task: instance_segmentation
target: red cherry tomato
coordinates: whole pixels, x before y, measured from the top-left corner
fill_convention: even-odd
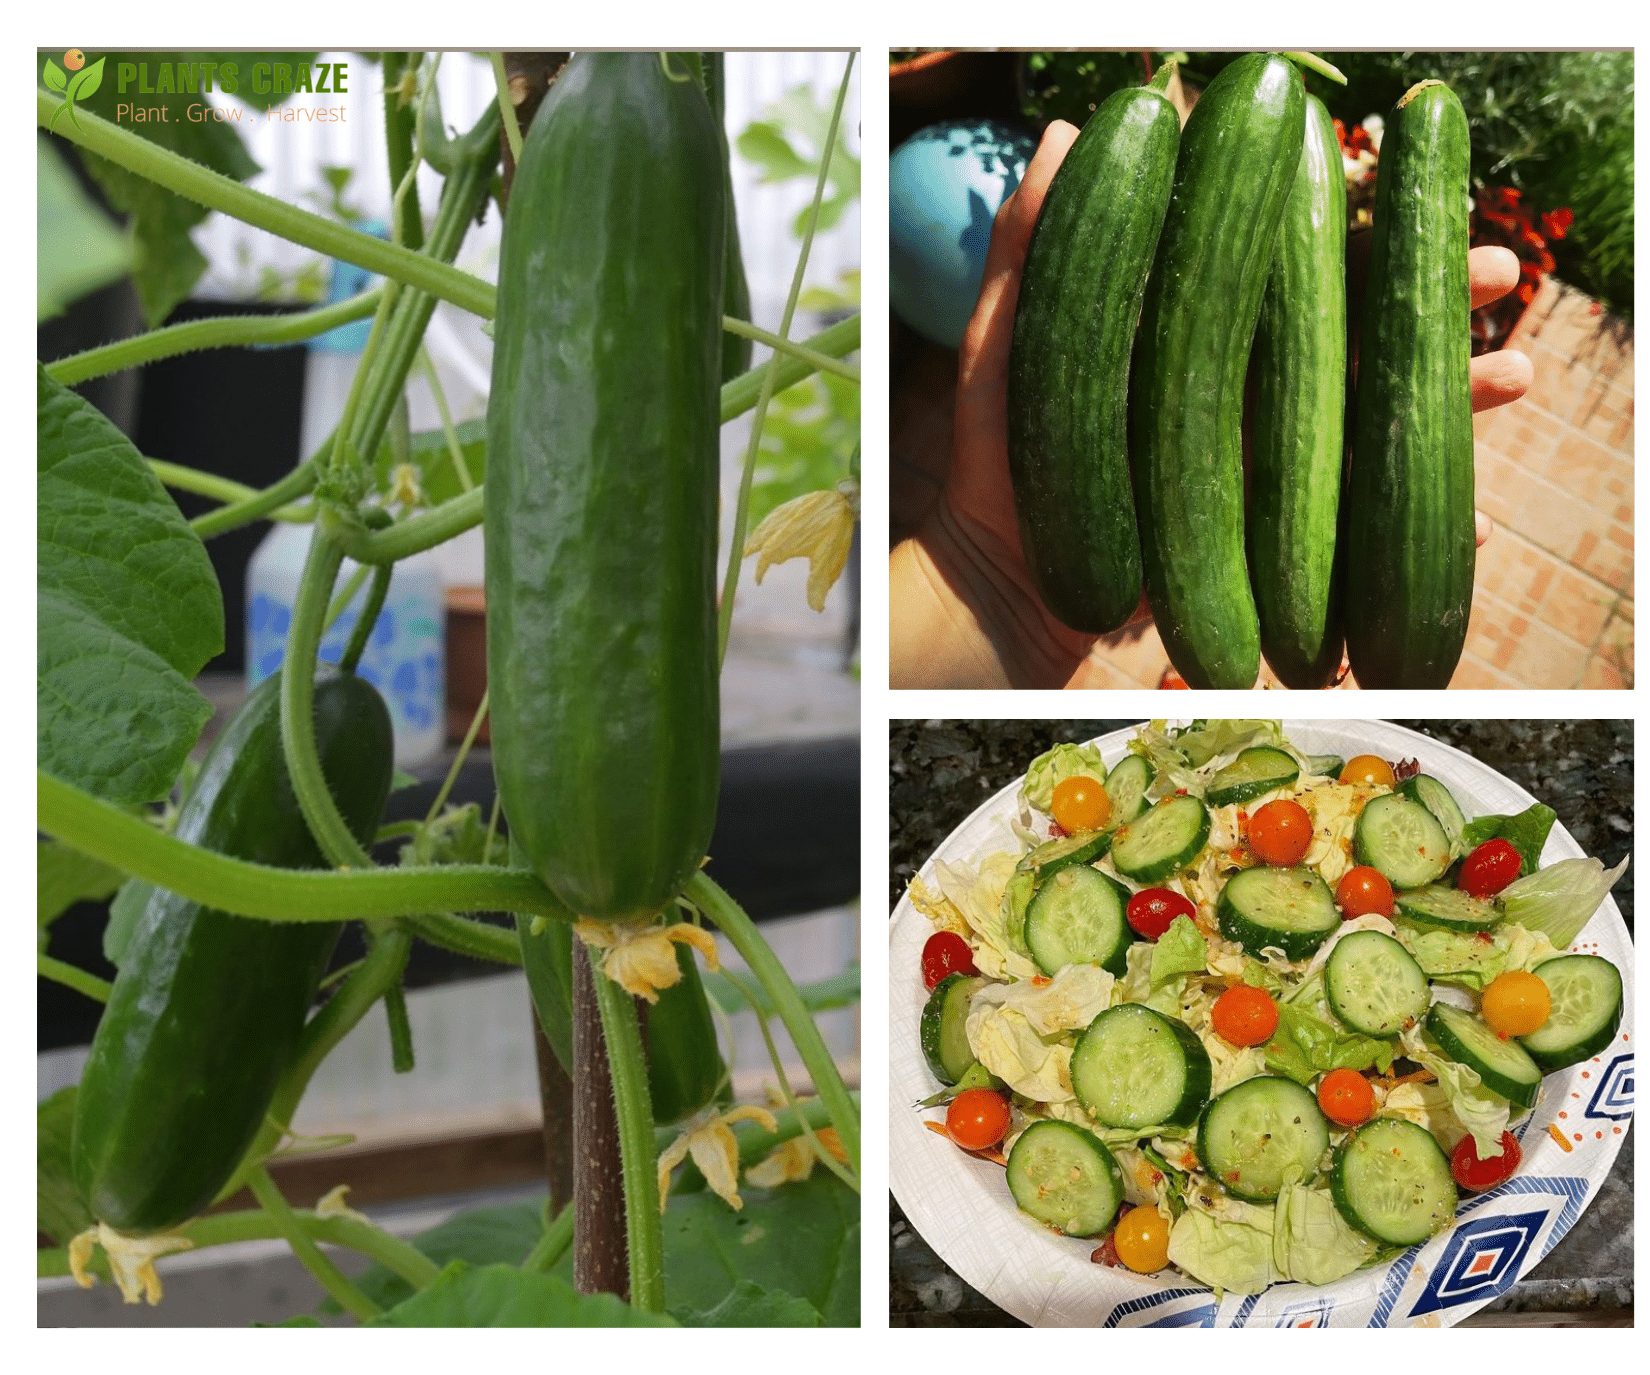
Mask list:
[[[1257,810],[1248,822],[1247,846],[1263,864],[1285,868],[1299,863],[1310,848],[1313,836],[1313,824],[1309,813],[1297,802],[1284,798],[1267,803]]]
[[[1505,1182],[1515,1174],[1521,1163],[1522,1153],[1518,1142],[1511,1132],[1503,1132],[1500,1141],[1502,1155],[1479,1159],[1473,1137],[1469,1134],[1458,1143],[1452,1154],[1451,1163],[1452,1174],[1460,1187],[1475,1192],[1487,1191]]]
[[[1459,888],[1476,897],[1488,897],[1499,893],[1518,877],[1522,864],[1518,851],[1506,839],[1496,838],[1485,842],[1472,851],[1463,862],[1458,879]]]
[[[1076,775],[1062,780],[1054,787],[1051,810],[1054,821],[1069,835],[1102,830],[1110,816],[1111,802],[1101,783],[1092,777]]]
[[[1330,1120],[1343,1127],[1355,1127],[1368,1120],[1374,1112],[1374,1095],[1368,1080],[1352,1069],[1338,1068],[1327,1073],[1319,1083],[1316,1094],[1320,1109]]]
[[[1279,1018],[1277,1006],[1264,989],[1239,983],[1227,989],[1215,1002],[1211,1010],[1211,1023],[1217,1034],[1234,1046],[1256,1046],[1268,1041],[1276,1029]]]
[[[970,1150],[984,1150],[996,1145],[1002,1140],[1010,1125],[1010,1109],[1003,1096],[989,1089],[968,1089],[958,1094],[949,1104],[946,1121],[947,1131],[958,1146]]]
[[[1384,875],[1371,866],[1357,866],[1347,871],[1337,886],[1335,900],[1345,920],[1372,914],[1390,918],[1394,908],[1394,894],[1390,883]]]
[[[1160,887],[1143,889],[1132,896],[1126,907],[1126,919],[1130,927],[1145,939],[1155,941],[1165,934],[1175,917],[1183,915],[1195,919],[1196,907],[1190,899],[1172,890]]]
[[[1383,758],[1371,755],[1360,755],[1348,760],[1337,780],[1344,784],[1358,784],[1368,786],[1383,786],[1390,789],[1396,786],[1396,779],[1392,768]]]
[[[951,973],[978,974],[968,942],[954,932],[942,931],[931,936],[925,944],[921,956],[922,975],[926,986],[931,990]]]

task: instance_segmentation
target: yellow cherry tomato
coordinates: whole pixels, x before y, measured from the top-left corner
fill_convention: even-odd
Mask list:
[[[1062,779],[1054,788],[1050,813],[1062,830],[1071,835],[1101,830],[1109,819],[1111,808],[1110,800],[1101,783],[1092,777],[1077,775]]]
[[[1116,1226],[1113,1241],[1119,1258],[1129,1269],[1142,1274],[1153,1273],[1164,1268],[1168,1262],[1169,1226],[1154,1206],[1136,1206],[1126,1212]]]
[[[1481,1009],[1484,1020],[1501,1035],[1514,1037],[1525,1036],[1537,1031],[1548,1020],[1551,1010],[1551,997],[1547,986],[1536,974],[1524,971],[1507,971],[1492,981],[1483,993]]]
[[[1396,784],[1395,775],[1390,765],[1381,757],[1370,755],[1358,755],[1349,760],[1343,768],[1338,780],[1344,784],[1378,785],[1393,788]]]

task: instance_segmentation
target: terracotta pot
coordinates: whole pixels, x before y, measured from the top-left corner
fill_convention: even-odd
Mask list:
[[[449,587],[446,594],[446,636],[445,645],[447,739],[452,745],[461,742],[486,689],[485,591],[479,586]],[[490,722],[484,721],[476,738],[480,745],[490,741]]]

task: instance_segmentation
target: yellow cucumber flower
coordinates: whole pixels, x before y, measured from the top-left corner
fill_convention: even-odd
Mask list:
[[[68,1245],[71,1274],[82,1288],[92,1288],[96,1277],[86,1269],[97,1245],[101,1244],[108,1258],[111,1271],[126,1304],[135,1304],[145,1300],[152,1306],[160,1303],[164,1289],[153,1264],[159,1256],[192,1248],[190,1239],[176,1235],[129,1236],[101,1223],[75,1236]]]
[[[759,555],[754,579],[759,585],[770,565],[805,556],[810,565],[807,587],[807,602],[815,612],[822,612],[826,595],[839,578],[847,560],[859,507],[859,483],[848,479],[830,490],[812,492],[785,503],[770,512],[748,537],[743,556]]]
[[[713,935],[702,928],[687,922],[664,926],[648,923],[604,922],[582,917],[575,925],[574,932],[588,944],[605,951],[601,964],[602,973],[632,995],[657,1003],[658,991],[678,983],[680,972],[671,943],[684,943],[697,947],[711,971],[720,968]]]
[[[724,1114],[713,1104],[689,1119],[678,1137],[660,1156],[658,1162],[658,1181],[661,1213],[666,1207],[671,1171],[690,1156],[704,1176],[709,1187],[735,1210],[742,1210],[742,1200],[737,1190],[738,1156],[737,1140],[730,1128],[732,1123],[743,1120],[755,1120],[768,1131],[775,1131],[778,1125],[772,1113],[756,1105],[740,1105]]]

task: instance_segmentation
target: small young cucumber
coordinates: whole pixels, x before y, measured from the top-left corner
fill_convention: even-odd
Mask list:
[[[1179,117],[1165,94],[1142,86],[1116,92],[1089,119],[1052,181],[1032,236],[1018,297],[1008,377],[1009,465],[1026,562],[1037,590],[1050,612],[1073,629],[1098,634],[1119,628],[1140,604],[1140,558],[1126,436],[1129,361],[1132,337],[1169,198],[1179,137]]]
[[[1467,119],[1455,94],[1438,81],[1422,81],[1403,96],[1387,120],[1383,141],[1358,363],[1357,429],[1348,492],[1345,624],[1350,666],[1364,688],[1447,688],[1466,640],[1475,566],[1474,451],[1469,363],[1468,186],[1470,147]]]
[[[1129,430],[1147,595],[1168,656],[1191,688],[1253,688],[1259,670],[1259,627],[1246,559],[1241,424],[1247,363],[1283,211],[1301,161],[1306,112],[1306,91],[1298,70],[1280,55],[1255,54],[1239,58],[1218,75],[1199,99],[1182,134],[1173,190],[1135,341],[1130,387]]]
[[[1346,404],[1346,329],[1345,262],[1347,221],[1345,178],[1339,142],[1326,107],[1310,95],[1300,167],[1287,202],[1254,342],[1255,390],[1247,530],[1251,583],[1259,617],[1261,647],[1268,665],[1287,688],[1316,689],[1332,682],[1342,658],[1337,530],[1344,461],[1343,433]]]

